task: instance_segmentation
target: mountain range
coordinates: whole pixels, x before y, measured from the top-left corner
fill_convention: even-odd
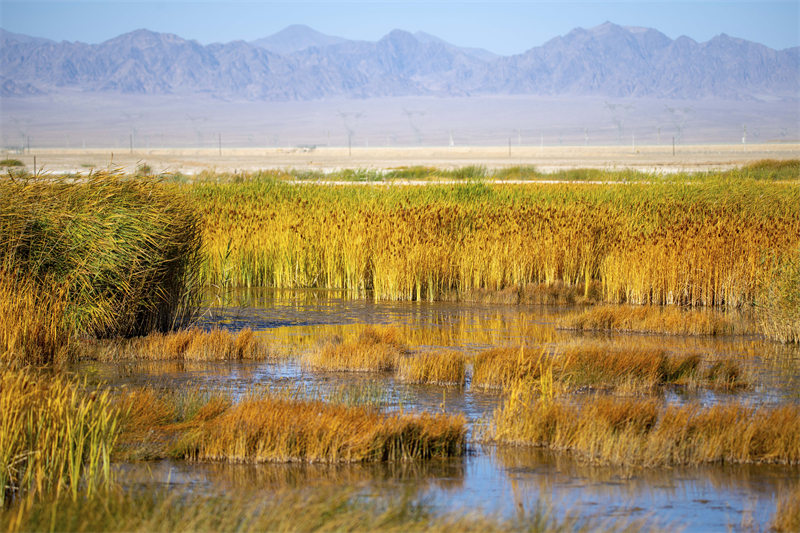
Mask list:
[[[132,94],[201,94],[226,99],[281,101],[398,96],[448,96],[515,95],[634,97],[689,99],[770,100],[800,98],[800,47],[780,50],[723,34],[701,43],[684,36],[673,40],[655,29],[619,26],[608,22],[589,29],[578,28],[518,55],[499,56],[485,50],[456,46],[430,34],[394,30],[376,42],[351,40],[323,34],[305,26],[294,25],[264,39],[205,45],[170,34],[138,29],[99,44],[54,41],[0,31],[0,96],[19,97],[57,93],[64,90]]]

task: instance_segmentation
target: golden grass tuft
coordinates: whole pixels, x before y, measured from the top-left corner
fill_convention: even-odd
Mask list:
[[[430,384],[464,386],[466,375],[466,359],[463,353],[455,351],[439,351],[435,352],[424,352],[399,358],[398,375],[400,380],[413,383],[426,383]]]
[[[494,348],[479,353],[474,360],[472,384],[477,387],[509,389],[521,380],[539,380],[544,372],[550,373],[554,381],[564,390],[586,389],[607,389],[631,392],[645,392],[659,386],[672,385],[721,389],[734,389],[748,386],[748,381],[738,362],[733,360],[707,357],[694,353],[676,355],[659,348],[610,348],[602,344],[582,343],[577,345],[548,348]]]
[[[203,424],[197,431],[188,433],[177,446],[179,456],[196,460],[223,460],[233,462],[344,462],[389,461],[457,456],[464,453],[466,428],[463,417],[453,417],[441,415],[383,415],[372,409],[274,397],[261,397],[236,404],[217,417]]]
[[[68,490],[74,500],[81,491],[90,494],[111,481],[110,456],[119,432],[119,412],[114,406],[108,392],[88,392],[80,381],[60,375],[48,375],[26,370],[14,370],[3,368],[0,374],[0,484],[3,489],[3,504],[24,497],[31,497]]]
[[[210,393],[193,388],[181,390],[159,390],[146,387],[144,388],[124,389],[114,397],[115,404],[122,414],[121,421],[122,431],[114,455],[115,460],[143,460],[162,459],[168,456],[171,448],[183,433],[210,419],[214,418],[232,405],[231,396],[223,392]]]
[[[696,404],[663,406],[653,399],[635,399],[598,396],[577,404],[559,400],[554,401],[541,398],[529,383],[521,382],[512,389],[507,401],[495,414],[492,438],[498,442],[524,444],[571,451],[591,461],[602,463],[650,466],[709,463],[763,463],[800,464],[800,405],[787,405],[755,408],[738,404],[728,404],[705,407]]]
[[[752,333],[745,325],[735,321],[717,312],[706,310],[683,310],[673,307],[632,306],[628,305],[601,305],[562,317],[559,326],[569,329],[671,334],[676,335],[722,335]]]
[[[323,370],[365,372],[378,372],[395,371],[400,358],[407,350],[397,329],[390,327],[380,328],[369,326],[364,329],[356,340],[349,342],[342,342],[338,339],[327,342],[317,349],[309,353],[304,359],[304,364],[309,367]]]
[[[354,398],[349,394],[342,395],[340,404],[314,399],[302,399],[290,390],[252,390],[235,404],[230,394],[189,391],[158,391],[150,389],[134,389],[120,394],[115,401],[125,414],[118,456],[128,460],[154,459],[172,457],[201,460],[258,463],[263,462],[313,462],[334,463],[418,459],[463,455],[467,429],[463,416],[396,414],[382,414],[371,398]]]
[[[195,327],[168,333],[153,332],[146,336],[127,339],[113,339],[100,341],[91,349],[87,349],[88,355],[102,360],[113,361],[130,359],[145,360],[185,360],[198,361],[221,360],[259,360],[271,357],[271,353],[267,345],[255,336],[250,328],[243,329],[236,333],[232,333],[225,329],[217,328],[205,331]]]
[[[540,370],[543,359],[547,357],[546,350],[542,349],[506,347],[499,347],[486,350],[478,354],[475,359],[473,365],[472,386],[491,388],[505,388],[522,379],[529,377],[536,377]]]

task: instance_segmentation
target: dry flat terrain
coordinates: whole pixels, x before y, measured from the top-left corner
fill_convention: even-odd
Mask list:
[[[673,154],[673,145],[647,146],[527,146],[465,147],[345,148],[339,147],[311,148],[244,148],[127,150],[122,151],[83,149],[39,149],[20,155],[7,155],[21,160],[32,171],[36,156],[36,168],[55,173],[87,172],[91,169],[121,168],[133,172],[139,165],[146,164],[155,172],[167,172],[191,175],[204,171],[233,172],[266,169],[287,169],[331,171],[344,168],[387,169],[420,165],[447,169],[479,164],[490,169],[531,164],[544,172],[576,168],[631,169],[669,173],[687,171],[723,170],[761,159],[790,159],[800,157],[800,143],[676,146]]]

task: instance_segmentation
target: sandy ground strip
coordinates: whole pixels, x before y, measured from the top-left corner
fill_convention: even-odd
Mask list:
[[[266,148],[180,149],[158,149],[115,152],[89,149],[42,149],[22,154],[7,153],[2,156],[21,160],[28,169],[52,173],[86,173],[90,170],[112,168],[132,172],[140,165],[147,164],[153,171],[194,175],[204,171],[235,172],[280,169],[330,172],[342,169],[371,169],[384,170],[415,166],[422,166],[449,169],[474,165],[493,169],[517,166],[533,166],[544,172],[581,168],[593,168],[611,170],[629,169],[660,173],[724,170],[762,159],[785,159],[800,158],[800,143],[772,144],[675,146],[674,151],[672,146],[541,146],[357,148],[338,147],[310,148]]]

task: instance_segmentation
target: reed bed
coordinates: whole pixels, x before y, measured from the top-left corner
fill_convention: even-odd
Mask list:
[[[262,340],[256,337],[249,327],[234,333],[217,327],[207,331],[194,327],[167,333],[153,332],[146,336],[126,339],[121,338],[97,341],[90,346],[84,345],[82,352],[84,356],[105,361],[138,360],[176,360],[199,361],[234,360],[261,360],[270,358],[274,355],[269,346]]]
[[[343,342],[339,339],[328,340],[319,348],[310,352],[304,357],[303,362],[307,367],[324,370],[360,372],[389,372],[395,370],[401,357],[407,350],[397,329],[389,327],[381,328],[368,326],[360,334],[357,339],[349,342]]]
[[[671,354],[664,349],[644,347],[619,348],[611,349],[601,344],[583,343],[577,345],[557,346],[553,349],[529,347],[498,347],[481,352],[476,356],[473,367],[472,385],[478,387],[511,390],[521,381],[541,380],[543,376],[551,380],[563,391],[571,390],[602,389],[626,392],[644,392],[669,385],[731,390],[749,387],[749,381],[739,363],[728,358],[704,356],[697,353]]]
[[[176,189],[168,189],[156,178],[129,178],[115,173],[95,173],[79,181],[62,178],[0,179],[0,269],[2,280],[1,296],[7,297],[9,283],[16,283],[29,302],[38,297],[53,313],[51,323],[64,325],[74,335],[106,336],[144,334],[154,330],[165,331],[180,324],[193,313],[197,298],[201,241],[200,222],[194,210]]]
[[[521,381],[511,390],[508,400],[495,414],[491,437],[497,442],[530,445],[571,451],[592,462],[625,465],[656,466],[709,463],[759,463],[800,464],[800,406],[793,404],[757,408],[734,403],[704,407],[698,404],[664,405],[653,399],[625,398],[598,396],[579,403],[556,399],[552,400],[540,396],[529,383]]]
[[[3,368],[0,375],[0,482],[3,492],[3,505],[48,494],[67,492],[73,500],[80,494],[90,494],[110,483],[110,456],[119,432],[120,415],[107,392],[97,393],[87,391],[83,383],[61,375],[47,375],[27,370],[14,370]]]
[[[466,376],[466,358],[463,353],[454,351],[439,351],[435,352],[424,352],[400,358],[398,368],[398,378],[402,381],[414,383],[423,383],[450,386],[464,387]]]
[[[316,287],[340,289],[381,299],[431,300],[486,291],[518,291],[529,285],[572,287],[578,296],[590,298],[597,291],[599,299],[612,303],[746,306],[756,301],[770,271],[800,245],[800,192],[794,183],[741,178],[732,181],[719,176],[693,182],[655,180],[651,183],[607,184],[542,184],[535,187],[476,183],[419,187],[344,187],[297,186],[263,178],[241,183],[198,183],[189,187],[202,216],[205,247],[203,271],[212,284],[228,280],[233,286]]]
[[[674,335],[725,335],[755,333],[745,322],[732,319],[716,311],[691,309],[687,310],[671,307],[634,306],[628,305],[599,305],[586,310],[573,313],[562,318],[559,322],[559,326],[565,329],[669,334]]]

